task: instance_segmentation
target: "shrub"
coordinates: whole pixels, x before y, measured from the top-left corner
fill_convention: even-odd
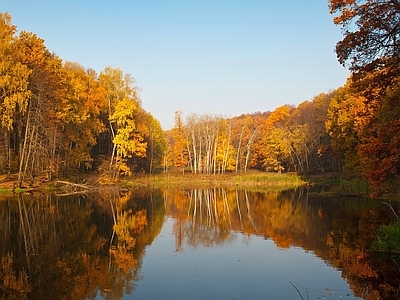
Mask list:
[[[388,225],[383,225],[378,228],[376,237],[372,245],[371,249],[372,251],[383,252],[396,253],[400,253],[400,219],[397,219],[396,221]]]

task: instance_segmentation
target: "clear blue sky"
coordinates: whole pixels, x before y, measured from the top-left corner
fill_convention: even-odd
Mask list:
[[[344,84],[349,72],[338,64],[334,51],[335,43],[342,38],[340,28],[334,26],[327,5],[327,0],[288,0],[284,1],[262,0],[199,1],[185,0],[166,1],[144,0],[115,0],[111,1],[73,0],[64,1],[44,0],[0,0],[0,12],[10,12],[14,24],[21,30],[31,31],[44,40],[48,49],[57,54],[65,61],[77,62],[86,68],[95,69],[98,73],[107,66],[117,67],[134,77],[139,88],[143,107],[159,120],[164,129],[173,128],[175,110],[182,110],[185,116],[192,112],[201,114],[205,113],[227,117],[259,111],[268,111],[285,104],[298,104],[322,92],[327,92]]]

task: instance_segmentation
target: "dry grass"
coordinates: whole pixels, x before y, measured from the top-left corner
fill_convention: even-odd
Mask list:
[[[299,186],[305,184],[297,174],[282,174],[259,172],[238,175],[233,173],[229,174],[208,175],[206,174],[194,174],[188,173],[184,174],[174,173],[169,173],[153,175],[136,175],[129,178],[121,178],[118,180],[110,180],[108,176],[96,175],[91,174],[86,176],[81,176],[78,178],[65,179],[73,183],[82,183],[83,181],[97,188],[106,188],[112,186],[130,188],[167,188],[171,187],[178,188],[213,188],[217,187],[226,188],[241,188],[262,190],[263,189],[280,188],[294,188]],[[12,193],[16,191],[13,188],[16,180],[3,175],[0,179],[0,193]],[[36,190],[46,191],[53,190],[57,188],[56,182],[44,182],[32,188]]]
[[[190,188],[223,187],[231,188],[236,187],[256,188],[275,187],[296,187],[305,184],[296,174],[284,174],[262,173],[261,173],[239,175],[235,174],[220,174],[216,175],[198,174],[174,174],[148,175],[136,176],[131,179],[126,179],[121,181],[122,185],[133,187],[147,186],[154,187],[171,187]]]

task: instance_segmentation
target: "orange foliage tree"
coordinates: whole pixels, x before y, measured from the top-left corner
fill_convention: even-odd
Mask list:
[[[339,41],[336,46],[336,51],[339,62],[344,65],[348,61],[350,64],[350,70],[359,77],[363,77],[371,71],[382,70],[374,80],[369,83],[374,83],[375,87],[385,87],[391,84],[392,80],[399,76],[400,66],[400,53],[399,49],[400,29],[398,25],[400,21],[400,3],[396,0],[384,0],[380,1],[370,0],[329,0],[329,5],[330,11],[334,15],[334,23],[341,26],[343,30],[344,36],[343,40]]]
[[[357,92],[352,92],[353,97],[349,93],[341,103],[343,106],[339,113],[345,115],[345,107],[350,108],[349,113],[354,119],[354,128],[359,139],[353,139],[353,146],[358,144],[357,151],[362,167],[363,176],[367,179],[374,189],[376,194],[387,189],[393,179],[397,180],[400,174],[399,157],[399,100],[400,56],[399,46],[400,32],[400,2],[395,0],[384,0],[380,1],[366,0],[329,0],[329,8],[334,17],[334,23],[342,27],[344,34],[343,40],[339,41],[336,46],[336,51],[339,62],[344,65],[349,62],[349,68],[353,73],[350,79],[351,87]],[[348,129],[352,127],[348,121],[344,127]],[[331,118],[338,122],[341,117]],[[363,100],[358,102],[359,96],[363,96]],[[335,137],[340,137],[337,129]],[[332,103],[331,109],[336,105]],[[344,141],[342,133],[341,141]]]
[[[362,139],[359,148],[359,153],[361,161],[363,165],[363,174],[375,190],[375,195],[394,187],[400,176],[400,108],[399,104],[400,90],[400,85],[396,84],[395,88],[388,92],[382,102],[377,108],[373,116],[361,132]]]

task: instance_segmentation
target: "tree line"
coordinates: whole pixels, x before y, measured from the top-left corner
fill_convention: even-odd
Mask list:
[[[352,72],[345,85],[327,93],[322,93],[297,105],[284,105],[271,112],[258,112],[230,118],[192,113],[184,119],[181,111],[176,111],[174,129],[163,131],[158,121],[143,109],[134,79],[117,68],[107,67],[98,74],[93,69],[85,69],[77,63],[64,62],[44,46],[44,41],[32,33],[23,31],[16,35],[16,26],[12,25],[10,14],[0,14],[0,109],[2,113],[0,131],[0,173],[18,173],[18,183],[35,178],[39,174],[47,174],[48,179],[78,171],[99,171],[113,178],[138,172],[152,173],[156,167],[168,171],[172,166],[184,172],[215,174],[229,172],[244,173],[251,169],[274,172],[335,173],[346,171],[365,177],[378,195],[398,182],[400,169],[400,109],[398,100],[400,96],[400,26],[400,3],[394,0],[376,1],[369,0],[355,1],[330,0],[328,4],[335,24],[342,27],[344,38],[336,44],[337,60]]]
[[[351,73],[345,85],[330,92],[321,94],[296,106],[285,105],[277,108],[273,112],[248,114],[226,120],[222,117],[190,115],[185,124],[182,120],[181,113],[177,112],[175,126],[167,135],[167,152],[165,156],[165,165],[188,167],[194,172],[218,173],[227,171],[246,172],[249,167],[269,171],[280,172],[284,171],[334,173],[346,171],[365,178],[373,189],[375,195],[394,189],[398,186],[400,170],[400,29],[400,2],[396,0],[375,1],[371,0],[330,0],[328,4],[334,23],[342,28],[344,38],[336,44],[336,52],[338,60],[343,66],[348,67]]]
[[[67,175],[72,172],[90,170],[101,170],[113,177],[137,171],[151,172],[154,165],[159,163],[162,157],[164,142],[162,130],[158,121],[148,112],[143,109],[134,79],[117,68],[107,67],[98,74],[93,69],[86,69],[76,63],[64,62],[55,54],[50,52],[44,45],[44,40],[31,32],[22,31],[17,35],[16,26],[11,23],[11,17],[8,13],[0,14],[0,109],[1,113],[0,136],[0,173],[18,173],[18,185],[34,179],[38,174],[46,174],[48,179],[55,177]]]
[[[181,111],[176,112],[174,128],[166,133],[167,143],[166,153],[164,162],[166,167],[171,166],[181,167],[183,172],[187,169],[195,173],[219,174],[229,171],[239,173],[246,173],[250,168],[272,172],[318,172],[323,173],[334,170],[338,171],[338,167],[333,164],[329,151],[330,145],[330,138],[324,127],[330,100],[337,92],[332,92],[328,94],[322,93],[310,101],[305,101],[297,106],[285,105],[277,108],[271,112],[247,114],[228,119],[216,116],[190,114],[184,123]]]

